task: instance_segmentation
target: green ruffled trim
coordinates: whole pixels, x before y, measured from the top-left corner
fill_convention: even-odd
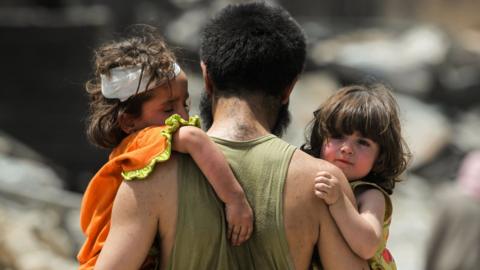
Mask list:
[[[139,169],[131,171],[126,171],[121,173],[124,179],[128,181],[133,180],[142,180],[146,178],[153,170],[156,163],[165,161],[169,159],[171,154],[172,137],[175,132],[182,126],[195,126],[200,128],[200,119],[198,115],[193,116],[189,117],[188,121],[182,118],[179,114],[174,114],[165,120],[165,124],[167,127],[161,131],[161,134],[166,137],[167,141],[166,149],[161,153],[150,161],[146,167]]]

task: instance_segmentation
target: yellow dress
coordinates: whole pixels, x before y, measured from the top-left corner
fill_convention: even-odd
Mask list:
[[[153,170],[156,163],[168,160],[171,154],[172,136],[180,126],[200,126],[199,116],[190,117],[188,122],[176,114],[169,117],[165,122],[165,126],[154,126],[143,129],[127,136],[111,153],[109,157],[109,161],[100,169],[90,182],[84,194],[80,211],[80,225],[86,239],[77,256],[80,265],[78,269],[93,269],[99,254],[107,238],[110,227],[110,222],[113,203],[118,189],[123,180],[132,180],[145,179]],[[150,269],[151,258],[147,258],[142,269]]]
[[[362,181],[354,181],[350,183],[353,191],[360,186],[374,188],[380,190],[384,194],[386,206],[385,209],[385,215],[383,225],[383,238],[375,254],[372,258],[368,260],[371,270],[397,270],[396,265],[392,255],[386,247],[387,242],[389,233],[389,227],[391,222],[392,210],[392,203],[388,193],[387,193],[379,186],[373,183]]]

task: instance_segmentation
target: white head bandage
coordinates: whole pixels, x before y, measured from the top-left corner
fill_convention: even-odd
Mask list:
[[[134,66],[132,67],[117,67],[110,70],[110,76],[108,76],[101,74],[101,91],[104,97],[111,99],[118,99],[123,102],[132,96],[152,89],[166,82],[166,80],[154,81],[150,82],[147,89],[147,85],[151,78],[151,76],[145,74],[141,66]],[[168,81],[179,75],[181,70],[178,64],[174,62],[173,67],[173,75],[168,77]]]

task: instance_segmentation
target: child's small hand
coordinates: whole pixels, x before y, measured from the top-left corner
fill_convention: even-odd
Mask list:
[[[319,198],[323,199],[329,206],[337,202],[339,198],[341,193],[339,184],[338,179],[329,173],[325,171],[320,171],[315,178],[314,185],[315,195]]]
[[[243,198],[231,203],[226,203],[226,215],[228,226],[228,238],[234,246],[238,246],[250,238],[253,230],[253,212],[248,202],[243,195]]]

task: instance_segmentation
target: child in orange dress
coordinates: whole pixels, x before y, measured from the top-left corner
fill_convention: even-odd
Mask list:
[[[109,233],[112,208],[117,191],[122,181],[136,181],[145,179],[154,169],[156,163],[168,160],[172,150],[190,154],[208,180],[218,196],[225,204],[228,227],[228,235],[233,245],[239,245],[250,237],[253,227],[253,213],[242,189],[233,174],[223,154],[200,128],[198,116],[188,118],[189,97],[186,76],[175,61],[174,54],[168,49],[160,36],[150,29],[140,36],[136,36],[117,42],[108,43],[96,50],[95,61],[95,78],[87,83],[87,91],[90,97],[90,114],[87,135],[96,146],[112,149],[109,160],[92,179],[86,190],[82,201],[80,217],[81,229],[87,237],[77,257],[81,269],[93,269]],[[159,266],[156,260],[155,242],[150,254],[145,260],[142,269],[155,269]]]
[[[303,150],[312,155],[329,161],[341,169],[350,183],[356,197],[358,209],[348,201],[342,192],[336,178],[327,172],[319,172],[315,180],[315,195],[326,202],[333,217],[346,241],[355,253],[368,261],[372,270],[395,270],[396,266],[392,256],[386,247],[392,212],[392,203],[390,197],[401,173],[405,170],[409,154],[401,136],[401,128],[398,116],[398,107],[389,90],[382,83],[368,86],[356,85],[342,88],[323,103],[318,110],[314,112],[314,119],[311,126],[311,134],[306,144],[302,146]]]

